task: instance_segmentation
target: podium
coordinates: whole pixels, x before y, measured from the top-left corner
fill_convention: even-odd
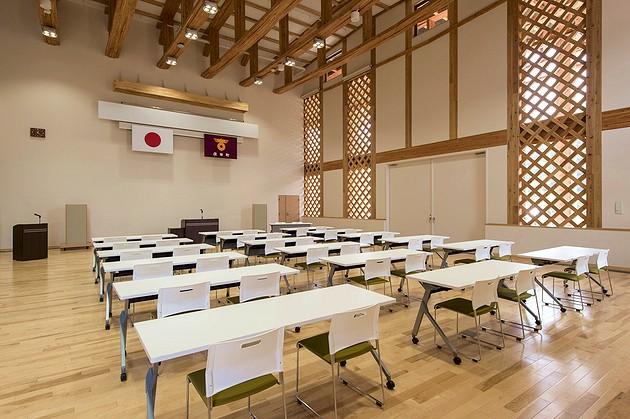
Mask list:
[[[13,226],[13,260],[20,261],[26,261],[30,260],[43,259],[47,258],[48,248],[48,223],[40,223],[38,224],[19,224]]]
[[[183,234],[179,237],[184,237],[192,239],[194,243],[201,243],[203,239],[199,234],[199,232],[204,231],[218,231],[219,227],[219,218],[213,218],[209,219],[181,219],[181,229]]]

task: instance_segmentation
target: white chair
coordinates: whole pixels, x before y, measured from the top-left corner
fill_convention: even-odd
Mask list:
[[[127,249],[139,249],[140,247],[140,243],[136,241],[134,241],[129,242],[118,242],[112,243],[112,249],[114,250]]]
[[[199,255],[201,250],[199,246],[193,245],[185,245],[181,246],[178,246],[173,248],[173,257],[184,256],[195,255]]]
[[[407,294],[407,304],[404,306],[409,306],[410,299],[409,282],[407,279],[407,275],[426,271],[426,263],[428,256],[426,253],[420,253],[416,254],[410,254],[406,256],[405,261],[405,269],[400,269],[392,270],[390,274],[401,278],[400,284],[397,292],[402,292],[404,283],[406,284]]]
[[[359,243],[364,244],[366,244],[372,246],[374,245],[374,234],[372,233],[360,233],[359,242]]]
[[[259,233],[259,231],[254,229],[250,229],[248,230],[243,230],[242,234],[249,235],[254,234],[254,235]]]
[[[240,283],[240,296],[228,297],[228,301],[234,304],[243,303],[249,301],[276,296],[280,295],[280,272],[275,272],[271,273],[258,275],[247,275],[242,277]]]
[[[230,259],[228,255],[218,257],[209,255],[211,256],[201,256],[197,258],[196,268],[196,272],[208,272],[212,271],[225,269],[229,269],[229,265]]]
[[[431,237],[429,245],[423,249],[432,253],[431,258],[431,268],[435,268],[434,260],[434,256],[442,247],[444,243],[444,238],[442,237]]]
[[[609,271],[608,257],[610,250],[606,249],[600,251],[597,255],[596,264],[589,264],[589,273],[593,274],[598,276],[600,286],[603,288],[603,283],[602,272],[606,272],[608,278],[609,286],[608,290],[603,290],[603,294],[610,296],[614,295],[611,278]]]
[[[498,254],[497,256],[493,256],[492,259],[507,261],[511,261],[512,255],[512,244],[510,243],[500,243],[498,249]]]
[[[254,234],[244,234],[242,235],[237,236],[237,249],[241,249],[245,247],[244,241],[256,240],[256,235]]]
[[[282,389],[283,416],[287,419],[287,414],[283,370],[283,358],[284,328],[274,330],[245,338],[210,346],[208,350],[206,368],[187,375],[186,386],[186,418],[189,418],[189,392],[191,384],[207,406],[207,416],[211,417],[213,408],[244,398],[248,398],[248,412],[251,417],[256,418],[251,409],[251,396],[280,384]]]
[[[306,271],[307,275],[307,287],[308,285],[310,288],[311,280],[309,275],[312,271],[313,276],[312,280],[313,284],[315,281],[314,275],[315,273],[315,269],[322,269],[328,266],[324,263],[320,262],[320,259],[329,255],[329,251],[328,247],[313,247],[311,248],[307,248],[306,257],[306,261],[296,263],[295,266],[301,268]]]
[[[155,241],[162,240],[163,236],[160,234],[156,234],[152,235],[142,235],[141,238],[142,241]]]
[[[474,318],[475,322],[476,336],[475,336],[478,348],[478,358],[471,357],[473,361],[478,362],[481,360],[481,342],[495,346],[498,350],[505,347],[505,343],[500,312],[498,302],[498,293],[497,289],[499,281],[499,277],[497,279],[477,281],[474,285],[472,293],[472,300],[460,297],[454,298],[437,303],[434,307],[435,313],[434,317],[437,323],[437,315],[438,309],[446,309],[456,313],[456,331],[459,336],[459,314]],[[496,317],[499,323],[500,327],[501,344],[482,340],[480,336],[481,330],[481,316],[485,314],[489,314],[496,311]],[[434,328],[434,341],[439,348],[442,347],[436,343],[436,333]]]
[[[156,244],[157,247],[176,246],[180,245],[181,241],[179,238],[158,240],[157,239]]]
[[[295,244],[296,246],[300,246],[314,244],[315,242],[314,237],[309,237],[300,237],[296,238]]]
[[[210,302],[209,298],[210,288],[210,283],[206,282],[187,286],[180,286],[164,288],[158,290],[157,318],[161,318],[183,313],[202,310],[210,308]]]
[[[296,237],[303,237],[308,235],[308,232],[309,228],[307,227],[303,227],[301,228],[297,228],[296,231]]]
[[[491,250],[490,246],[480,246],[475,249],[475,259],[467,258],[459,259],[454,262],[456,264],[468,264],[491,259]]]
[[[361,248],[360,243],[352,242],[346,242],[340,245],[340,255],[346,255],[357,254],[361,253]]]
[[[337,241],[338,237],[338,231],[336,230],[325,230],[323,240],[326,242]]]
[[[152,259],[152,249],[140,249],[138,250],[130,250],[120,253],[120,261],[136,260],[145,259]]]
[[[390,278],[391,272],[391,258],[375,258],[366,260],[365,267],[363,271],[363,275],[348,278],[348,281],[353,282],[359,285],[362,285],[369,290],[371,286],[383,284],[383,291],[385,294],[385,285],[389,283],[390,291],[390,296],[394,296]]]
[[[113,237],[105,237],[103,240],[104,243],[123,242],[124,242],[127,240],[125,236],[117,236]]]
[[[587,306],[594,304],[594,296],[590,279],[588,276],[589,272],[589,256],[581,256],[575,262],[575,266],[568,268],[564,271],[556,271],[548,272],[542,275],[543,282],[547,278],[552,278],[552,284],[551,288],[553,296],[559,300],[563,300],[569,302],[572,309],[581,312]],[[572,282],[578,293],[579,299],[568,293],[569,298],[561,296],[555,296],[555,283],[556,279],[560,279],[564,284]],[[587,279],[590,287],[590,298],[585,299],[581,287],[581,280]],[[543,292],[543,304],[548,305],[556,305],[553,301],[549,303],[545,302]],[[579,309],[576,304],[580,304]]]
[[[261,258],[268,259],[272,259],[277,260],[281,255],[277,248],[283,247],[287,244],[284,239],[265,239],[264,254]]]
[[[385,396],[379,338],[379,329],[378,325],[379,309],[378,305],[366,308],[332,315],[329,332],[304,339],[297,342],[296,395],[297,401],[315,415],[320,416],[302,397],[299,392],[300,349],[306,349],[331,366],[334,413],[334,418],[338,418],[336,383],[339,379],[351,389],[368,398],[380,407],[384,406]],[[341,378],[339,364],[369,353],[372,354],[378,365],[380,374],[381,400],[361,390],[356,386]],[[335,377],[335,367],[337,363],[337,377]]]
[[[525,328],[532,330],[536,332],[540,329],[541,321],[540,309],[536,292],[535,277],[535,270],[525,270],[518,272],[514,280],[514,289],[505,285],[505,280],[498,288],[498,295],[500,299],[514,302],[518,304],[520,319],[519,323],[511,321],[505,320],[506,323],[514,324],[519,326],[521,330],[521,335],[519,336],[508,333],[504,334],[514,337],[518,341],[525,339]],[[532,326],[525,324],[523,316],[523,307],[535,317],[536,326]],[[534,299],[537,309],[537,315],[533,313],[529,307],[523,303],[530,298]]]
[[[409,240],[407,246],[408,250],[422,251],[423,249],[423,242],[421,239],[413,238]]]
[[[142,280],[155,278],[162,277],[173,276],[173,261],[159,261],[159,257],[155,262],[138,263],[133,266],[133,280]]]
[[[359,231],[358,229],[348,228],[349,229],[344,229],[345,234],[353,234],[358,232]]]
[[[284,233],[280,233],[276,232],[274,233],[268,233],[266,238],[269,239],[279,239],[283,237],[284,237]]]

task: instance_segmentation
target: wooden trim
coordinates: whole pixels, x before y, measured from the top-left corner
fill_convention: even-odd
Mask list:
[[[118,0],[113,14],[112,21],[105,50],[105,55],[112,58],[118,58],[125,38],[130,25],[132,21],[137,1],[138,0]]]
[[[458,135],[458,26],[458,0],[452,0],[449,5],[448,9],[449,31],[449,139],[456,139]]]
[[[230,111],[243,112],[248,112],[248,104],[243,102],[231,101],[206,96],[153,85],[148,85],[129,81],[119,80],[114,80],[113,85],[113,90],[118,92],[153,98],[188,104],[210,108]]]
[[[519,125],[518,114],[519,110],[518,87],[519,50],[518,41],[518,0],[508,0],[507,21],[508,48],[506,70],[508,74],[507,81],[507,105],[508,109],[507,118],[507,143],[508,147],[507,156],[507,219],[510,224],[518,224],[518,173],[519,139]]]
[[[348,85],[345,80],[343,83],[343,96],[342,114],[343,118],[342,123],[342,162],[343,196],[343,217],[348,218],[348,152],[347,154],[348,141]],[[343,75],[344,77],[346,70],[344,66]],[[345,41],[344,46],[345,48]]]
[[[625,108],[617,109],[602,112],[602,130],[608,130],[624,128],[630,128],[630,107]]]
[[[57,38],[52,38],[42,35],[42,39],[45,43],[49,45],[56,46],[60,45],[59,33],[58,26],[57,0],[51,0],[51,8],[50,13],[44,13],[44,9],[39,6],[39,0],[37,3],[39,21],[41,27],[48,26],[57,29]]]
[[[575,231],[598,231],[621,232],[626,232],[630,233],[630,228],[617,228],[595,227],[587,227],[578,229],[574,228],[560,227],[533,226],[527,225],[509,224],[499,223],[486,223],[485,226],[511,227],[525,228],[546,229],[560,230]]]

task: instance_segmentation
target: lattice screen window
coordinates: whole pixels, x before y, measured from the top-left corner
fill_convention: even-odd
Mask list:
[[[345,146],[346,206],[346,216],[355,219],[365,219],[374,218],[374,159],[373,155],[374,115],[374,93],[371,73],[366,73],[347,82],[345,86],[346,113],[345,118],[346,142]]]
[[[520,224],[536,226],[565,227],[587,227],[587,172],[586,113],[587,107],[586,0],[519,0],[519,18],[518,33],[519,51],[518,94],[519,128],[518,219]]]
[[[308,217],[322,217],[322,190],[323,186],[322,177],[322,137],[321,133],[322,125],[322,118],[320,93],[316,93],[304,99],[303,115],[304,125],[304,215]]]

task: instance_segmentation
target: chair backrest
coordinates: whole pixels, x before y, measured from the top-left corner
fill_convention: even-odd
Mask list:
[[[295,245],[297,246],[313,244],[315,243],[314,237],[310,237],[306,236],[308,237],[300,237],[296,238]]]
[[[381,237],[381,239],[391,239],[395,237],[395,234],[392,232],[382,232]]]
[[[127,241],[125,236],[117,236],[115,237],[105,237],[103,240],[104,243],[121,242]]]
[[[328,230],[324,231],[324,241],[332,241],[337,240],[337,236],[338,232],[335,230]]]
[[[488,246],[480,246],[475,249],[475,260],[477,261],[481,261],[490,259],[490,254],[491,248]]]
[[[364,275],[365,279],[368,280],[377,277],[390,276],[391,266],[391,258],[377,258],[373,259],[367,259],[365,264]]]
[[[206,282],[187,286],[180,286],[164,288],[158,290],[157,318],[162,318],[177,314],[200,310],[209,309],[210,305],[209,292],[210,294],[210,283]]]
[[[283,372],[283,357],[284,329],[282,328],[241,339],[226,342],[209,347],[205,375],[206,397],[210,397],[223,390],[258,377],[273,373]]]
[[[362,342],[377,340],[379,337],[379,332],[378,321],[380,310],[378,305],[356,310],[340,313],[333,315],[331,321],[329,335],[329,348],[330,354],[334,354],[341,350]]]
[[[200,247],[193,245],[183,245],[185,246],[181,246],[175,247],[173,249],[173,257],[178,256],[197,255],[201,253],[201,251]]]
[[[146,241],[154,241],[161,240],[163,236],[160,234],[155,234],[153,235],[143,235],[141,236],[141,240]]]
[[[410,254],[406,256],[405,263],[405,273],[408,273],[416,271],[425,271],[426,267],[427,253],[419,253],[417,254]]]
[[[140,244],[141,243],[132,241],[130,242],[116,242],[112,244],[112,246],[113,250],[126,249],[136,249],[140,248]]]
[[[214,256],[202,256],[197,258],[196,265],[196,272],[208,272],[212,271],[225,269],[229,269],[229,256],[225,255],[220,257]]]
[[[306,256],[306,260],[307,266],[314,263],[318,263],[322,257],[327,257],[329,252],[328,247],[315,247],[311,248],[307,248]]]
[[[136,260],[143,259],[152,259],[152,249],[137,249],[139,250],[134,250],[123,252],[121,252],[120,257],[120,261]]]
[[[345,243],[340,246],[340,255],[346,255],[357,254],[361,253],[361,250],[360,243],[352,242],[347,242],[349,243]]]
[[[599,252],[597,258],[597,267],[598,269],[607,268],[608,266],[608,255],[610,251],[609,249],[606,249]]]
[[[512,254],[512,244],[510,243],[501,243],[499,246],[498,252],[498,256],[500,257],[511,256]]]
[[[523,270],[518,272],[515,283],[515,288],[518,296],[519,295],[524,292],[535,289],[535,270]]]
[[[285,241],[282,239],[267,239],[265,242],[265,247],[264,249],[265,255],[273,254],[274,253],[278,253],[278,249],[277,251],[276,248],[285,246]]]
[[[296,236],[298,237],[302,237],[307,236],[308,232],[308,227],[303,227],[301,228],[297,228],[296,232]]]
[[[284,237],[284,233],[278,232],[273,232],[275,233],[271,233],[267,234],[267,239],[278,239]]]
[[[497,289],[499,280],[499,277],[491,280],[485,280],[477,281],[474,285],[472,293],[472,301],[473,309],[476,309],[485,305],[489,305],[498,301],[498,293]]]
[[[138,264],[134,265],[133,274],[132,280],[141,280],[161,277],[170,276],[173,274],[173,261],[163,261],[161,262],[155,262]]]
[[[237,236],[237,248],[241,248],[244,247],[244,241],[248,241],[253,240],[257,237],[256,236],[255,234],[245,234]]]
[[[179,238],[176,238],[172,239],[157,240],[155,245],[159,247],[168,246],[176,246],[180,244],[180,240]]]
[[[257,275],[247,275],[242,277],[240,283],[240,296],[239,298],[240,302],[244,302],[260,298],[278,296],[280,295],[280,272],[274,272],[272,273]]]
[[[430,248],[433,249],[440,248],[444,243],[444,238],[442,237],[431,237],[430,244]]]
[[[348,228],[344,230],[345,234],[353,234],[358,232],[358,229],[350,228]]]
[[[578,275],[582,275],[589,272],[589,268],[588,263],[590,257],[588,256],[582,256],[576,259],[576,274]]]
[[[413,238],[414,239],[409,239],[407,246],[408,250],[414,250],[419,251],[423,249],[423,242],[421,239]]]
[[[374,234],[372,233],[360,233],[359,242],[363,244],[373,245],[374,243]]]

